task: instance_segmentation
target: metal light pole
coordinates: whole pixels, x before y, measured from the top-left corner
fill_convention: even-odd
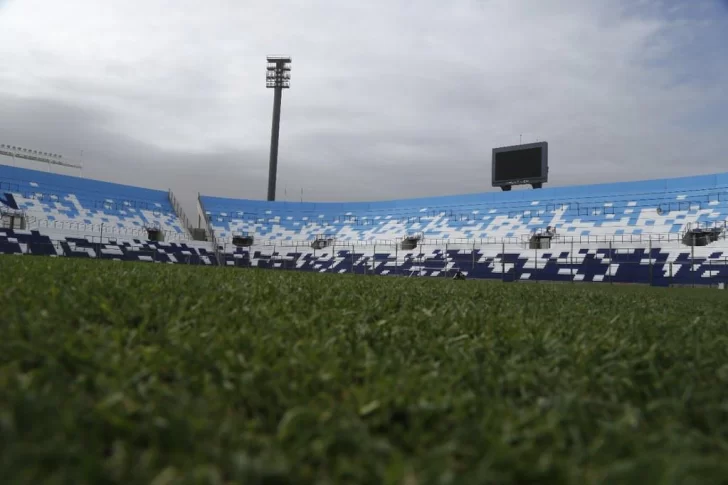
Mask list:
[[[269,165],[269,174],[267,198],[268,201],[274,201],[276,194],[276,185],[278,153],[281,101],[282,95],[282,90],[290,87],[291,58],[286,56],[268,56],[267,61],[266,88],[274,88],[274,101]]]

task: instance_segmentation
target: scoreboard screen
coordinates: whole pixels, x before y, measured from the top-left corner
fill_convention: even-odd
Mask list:
[[[513,185],[530,184],[541,184],[547,181],[548,173],[548,142],[540,142],[531,144],[497,148],[493,149],[492,166],[492,186],[500,186],[507,190]]]

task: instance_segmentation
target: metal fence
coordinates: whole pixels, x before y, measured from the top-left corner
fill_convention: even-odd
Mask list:
[[[0,247],[0,253],[11,254],[19,254],[33,256],[69,257],[74,258],[115,260],[166,263],[207,266],[218,265],[212,255],[202,255],[198,253],[184,254],[178,252],[170,252],[168,248],[145,247],[141,248],[129,247],[99,242],[98,239],[82,246],[77,246],[72,243],[61,241],[54,241],[50,243],[17,243],[17,248],[11,250],[7,247]],[[209,263],[204,261],[208,257]]]
[[[26,222],[26,229],[52,229],[60,231],[75,232],[84,237],[97,237],[101,238],[126,237],[133,237],[145,240],[148,238],[148,232],[146,228],[139,228],[119,227],[113,224],[88,224],[80,222],[70,221],[55,221],[44,219],[38,219],[28,215]],[[180,233],[170,230],[161,230],[164,236],[164,241],[187,241],[191,240],[186,233]],[[96,232],[99,236],[95,236]]]
[[[615,244],[682,243],[685,231],[679,232],[654,232],[635,234],[625,234],[611,233],[587,235],[555,233],[551,234],[551,245],[578,244]],[[496,245],[522,245],[528,248],[532,236],[545,234],[541,232],[525,232],[518,235],[512,236],[473,238],[442,238],[422,237],[418,245],[433,245],[462,244],[476,247]],[[332,239],[336,245],[371,247],[377,245],[395,245],[400,243],[402,239],[343,240],[339,239],[334,236],[320,235],[321,239]],[[687,223],[685,227],[686,231],[694,229],[721,229],[719,239],[726,239],[728,231],[728,221],[713,221],[698,223]],[[256,246],[310,246],[313,241],[308,239],[282,241],[270,240],[256,241]],[[216,238],[217,245],[232,246],[232,237]],[[589,226],[585,229],[595,230],[593,226]]]
[[[728,243],[723,239],[704,247],[686,246],[674,239],[659,239],[645,238],[632,244],[615,241],[582,243],[576,239],[553,241],[550,248],[531,249],[528,241],[490,243],[424,240],[414,249],[402,249],[397,241],[343,243],[334,241],[330,246],[319,249],[312,248],[310,243],[261,244],[248,248],[240,248],[228,243],[218,244],[216,254],[210,246],[206,252],[194,247],[181,248],[148,244],[126,246],[109,241],[108,236],[84,236],[88,243],[78,244],[65,240],[48,243],[31,242],[14,244],[0,239],[0,252],[87,258],[114,259],[197,265],[214,265],[238,267],[254,267],[313,272],[369,274],[414,277],[450,277],[458,270],[465,272],[472,278],[495,279],[508,282],[542,281],[597,282],[616,284],[640,283],[659,286],[698,285],[716,286],[728,284]],[[191,251],[189,256],[181,251]]]
[[[544,249],[530,249],[527,244],[474,244],[448,243],[443,245],[423,243],[413,250],[403,250],[396,244],[348,244],[336,243],[322,249],[313,249],[310,244],[260,245],[245,249],[226,244],[220,245],[221,265],[240,267],[247,266],[328,273],[383,274],[401,276],[421,276],[450,277],[458,270],[468,273],[473,278],[496,279],[509,282],[528,281],[598,282],[616,284],[640,283],[661,286],[684,285],[716,285],[728,283],[728,245],[723,241],[704,247],[689,247],[673,241],[647,241],[644,245],[621,244],[616,242],[583,244],[574,241],[556,244]]]

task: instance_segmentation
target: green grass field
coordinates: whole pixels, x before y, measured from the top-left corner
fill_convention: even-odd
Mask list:
[[[5,256],[0,259],[0,482],[10,484],[151,483],[155,485],[197,483],[380,483],[409,485],[437,483],[635,483],[726,484],[728,467],[728,298],[723,291],[591,285],[539,285],[335,275]]]

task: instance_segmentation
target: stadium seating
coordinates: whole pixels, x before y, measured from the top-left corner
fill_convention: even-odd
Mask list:
[[[259,247],[247,251],[239,249],[225,255],[225,264],[232,266],[252,266],[261,268],[284,269],[330,273],[347,273],[407,276],[451,277],[458,269],[471,278],[495,279],[505,281],[539,281],[633,283],[651,284],[656,286],[728,283],[728,251],[705,248],[630,248],[570,247],[536,251],[511,248],[504,251],[486,248],[458,249],[426,248],[422,250],[403,252],[393,248],[383,248],[379,251],[364,247],[359,248],[340,246],[316,252],[304,247],[294,250]]]
[[[297,203],[242,200],[200,196],[200,207],[217,239],[222,264],[338,273],[349,272],[386,275],[449,276],[459,269],[470,277],[538,281],[588,281],[621,283],[682,284],[702,284],[728,281],[728,251],[719,250],[720,243],[692,248],[683,244],[684,232],[700,227],[724,228],[728,210],[728,174],[648,181],[580,186],[369,203]],[[550,249],[532,249],[528,244],[534,234],[553,234]],[[247,249],[230,244],[233,235],[252,234],[255,242]],[[415,249],[404,249],[400,243],[406,235],[419,234],[421,238]],[[323,248],[311,243],[324,237],[330,241]]]
[[[582,247],[537,251],[510,250],[503,252],[485,249],[450,249],[430,248],[420,251],[399,252],[396,248],[383,248],[378,252],[369,246],[328,248],[318,252],[302,248],[298,252],[267,249],[237,250],[224,256],[224,265],[334,273],[350,273],[401,276],[452,276],[457,267],[470,277],[501,280],[610,282],[617,283],[647,283],[655,285],[690,285],[728,283],[728,251],[708,248],[680,249],[611,249]],[[54,239],[37,231],[0,229],[0,254],[33,255],[201,265],[217,265],[218,261],[211,250],[198,243],[168,243],[137,240],[127,241],[109,240],[103,243],[92,242],[84,238],[69,237]]]
[[[168,192],[93,180],[8,166],[0,164],[0,207],[25,213],[29,228],[37,228],[46,231],[74,232],[85,235],[95,234],[102,238],[104,234],[122,237],[146,237],[145,227],[156,227],[164,233],[166,240],[188,239],[185,228],[171,204]]]
[[[165,242],[147,241],[139,239],[119,240],[112,238],[104,238],[104,242],[94,241],[86,237],[56,237],[45,234],[40,230],[18,230],[0,228],[0,254],[35,255],[105,259],[125,261],[141,261],[163,263],[175,263],[205,265],[216,265],[217,261],[213,252],[207,245],[193,242]]]
[[[226,241],[236,234],[251,233],[257,238],[272,242],[311,240],[322,235],[333,237],[339,242],[400,240],[407,234],[417,233],[430,240],[486,240],[495,242],[510,238],[522,239],[550,227],[562,238],[582,242],[597,241],[606,236],[632,236],[681,234],[688,226],[724,224],[728,210],[728,174],[635,182],[525,190],[418,199],[360,203],[298,203],[243,200],[204,196],[199,199],[218,240]]]
[[[728,213],[728,174],[635,182],[551,188],[379,202],[333,203],[299,203],[258,201],[199,196],[200,208],[215,243],[187,241],[186,230],[166,192],[0,166],[0,209],[21,212],[32,220],[26,229],[0,228],[0,254],[42,255],[136,261],[270,268],[320,272],[412,276],[451,276],[458,270],[471,277],[512,281],[583,281],[664,285],[728,283],[728,250],[724,231]],[[683,237],[695,228],[719,229],[717,239],[704,246],[687,247]],[[157,226],[173,236],[165,242],[147,241],[144,227]],[[249,248],[233,244],[233,235],[252,235]],[[533,247],[534,235],[548,235],[549,245]],[[417,243],[412,248],[402,244],[404,236],[417,235]],[[97,232],[102,223],[105,228],[103,235]]]

